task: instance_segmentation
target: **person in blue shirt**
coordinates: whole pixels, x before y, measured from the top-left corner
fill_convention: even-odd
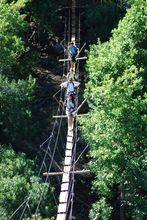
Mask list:
[[[74,118],[74,114],[76,110],[75,108],[73,96],[69,93],[67,93],[66,106],[66,113],[68,121],[68,126],[71,131],[73,128]]]
[[[79,87],[80,83],[77,81],[76,81],[72,79],[74,78],[70,77],[69,76],[68,81],[61,83],[61,88],[64,88],[66,91],[65,96],[65,100],[64,98],[65,102],[66,100],[67,95],[66,94],[71,94],[73,98],[74,101],[73,101],[76,107],[77,105],[77,91]]]
[[[75,59],[78,53],[78,49],[74,43],[72,42],[71,42],[68,47],[69,57],[70,59],[71,69],[75,68],[74,67]]]

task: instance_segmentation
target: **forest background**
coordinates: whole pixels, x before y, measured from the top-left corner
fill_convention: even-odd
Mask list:
[[[124,219],[145,220],[147,216],[147,174],[146,170],[147,160],[146,146],[147,142],[147,116],[146,112],[147,100],[147,79],[146,75],[147,69],[147,28],[146,24],[147,12],[146,0],[95,1],[79,0],[78,5],[84,5],[83,12],[81,34],[82,41],[87,43],[87,54],[86,73],[85,78],[86,86],[84,94],[87,100],[89,108],[89,119],[81,122],[81,133],[84,140],[89,143],[90,149],[87,156],[92,174],[91,180],[93,185],[89,195],[90,206],[88,211],[79,211],[77,219],[93,219],[99,215],[102,220],[114,219]],[[39,208],[37,220],[54,219],[56,211],[52,195],[57,185],[49,187],[38,174],[43,151],[38,147],[48,136],[52,126],[51,111],[55,110],[56,105],[52,99],[52,92],[56,92],[57,86],[53,85],[47,72],[43,72],[43,68],[50,69],[55,76],[61,75],[61,67],[58,63],[57,56],[62,55],[63,51],[56,51],[50,46],[56,36],[61,42],[64,32],[64,23],[63,12],[60,12],[60,8],[71,5],[69,1],[43,0],[1,0],[0,5],[0,106],[0,206],[0,220],[6,220],[26,198],[29,194],[31,198],[30,206],[31,214],[26,211],[24,219],[32,219],[40,196],[41,188],[45,189],[44,199]],[[21,218],[22,210],[20,210],[13,219]],[[52,109],[46,107],[53,103]],[[47,54],[47,59],[43,58],[43,54]]]

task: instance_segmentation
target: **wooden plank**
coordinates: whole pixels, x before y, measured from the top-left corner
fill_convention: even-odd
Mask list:
[[[61,191],[59,198],[59,203],[66,203],[68,198],[68,191],[62,191],[64,192]]]
[[[69,173],[71,169],[71,168],[70,164],[69,166],[64,166],[64,172],[65,172]]]
[[[65,153],[65,156],[68,157],[70,156],[71,158],[72,154],[72,151],[68,149],[67,149]]]
[[[56,220],[66,220],[66,213],[62,213],[64,214],[58,214]]]
[[[66,213],[67,205],[66,203],[62,203],[64,204],[60,203],[58,207],[58,213]]]
[[[62,183],[61,187],[61,191],[68,191],[69,185],[69,183]]]
[[[56,118],[67,118],[67,116],[65,115],[58,115],[56,116],[56,115],[51,117]],[[76,114],[75,117],[81,117],[90,115],[86,113],[84,114]]]
[[[59,59],[59,63],[60,62],[70,61],[70,59],[68,58],[66,59]],[[77,57],[76,60],[82,60],[87,59],[87,57]]]
[[[58,175],[67,174],[73,174],[71,173],[78,174],[82,174],[87,173],[85,174],[90,173],[90,170],[79,170],[75,171],[71,171],[57,172],[53,172],[47,173],[47,172],[42,174],[45,176],[47,175],[50,176]],[[66,167],[65,165],[64,168],[65,170],[66,168],[67,167],[71,167],[67,165]],[[68,168],[67,169],[70,169]]]
[[[66,136],[72,136],[73,138],[73,130],[68,129],[68,135]]]
[[[68,128],[67,140],[66,147],[67,150],[72,150],[73,146],[73,142],[72,144],[73,138],[73,130],[69,130]],[[72,143],[69,143],[70,142]]]
[[[72,150],[73,146],[72,142],[70,143],[69,141],[67,145],[66,146],[67,151],[68,150]]]
[[[70,61],[70,59],[68,58],[66,59],[59,59],[59,62]]]
[[[67,138],[67,142],[71,142],[73,141],[73,137],[72,136],[68,136]],[[68,144],[69,143],[67,143],[67,144]]]
[[[62,183],[66,183],[70,181],[69,180],[70,174],[63,174],[62,179]]]
[[[72,144],[68,144],[66,147],[67,150],[72,150],[73,146]]]
[[[68,147],[72,149],[73,145],[73,142],[69,140],[68,142],[67,140],[66,149],[68,149]],[[73,140],[73,139],[72,138],[72,140]]]
[[[65,157],[64,166],[68,166],[71,165],[72,159],[71,157]]]

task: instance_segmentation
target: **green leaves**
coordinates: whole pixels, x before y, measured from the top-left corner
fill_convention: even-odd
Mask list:
[[[48,184],[43,184],[40,178],[35,176],[34,168],[35,168],[34,162],[30,160],[27,160],[26,156],[23,154],[18,154],[13,151],[10,145],[9,147],[4,146],[0,146],[1,155],[0,160],[0,216],[2,216],[2,219],[7,220],[10,215],[10,213],[18,207],[26,198],[28,195],[30,198],[30,207],[32,211],[33,214],[34,212],[41,194],[43,188],[45,187],[44,194],[46,198],[43,203],[40,207],[39,212],[42,214],[52,216],[54,211],[53,207],[52,206],[52,202],[51,191],[53,191],[52,187],[48,188]],[[21,209],[19,213],[19,210],[15,216],[16,219],[19,218],[21,214]],[[48,200],[46,207],[46,212],[44,209],[46,203],[46,199]],[[27,217],[27,213],[26,211],[25,217]]]
[[[102,220],[108,220],[111,212],[111,209],[107,204],[105,200],[105,198],[103,198],[98,202],[96,202],[93,206],[93,212],[90,212],[90,217],[91,219],[95,219],[97,215],[98,216],[102,216]]]
[[[1,141],[7,141],[12,143],[16,143],[23,144],[23,140],[27,141],[29,143],[31,139],[31,138],[34,134],[36,125],[33,123],[32,114],[31,102],[32,102],[34,98],[35,88],[35,80],[31,77],[27,80],[19,80],[18,82],[14,81],[10,82],[8,79],[3,76],[0,76],[0,123],[1,137]],[[19,148],[22,147],[21,145]]]
[[[124,204],[126,217],[134,219],[146,219],[146,214],[145,210],[146,206],[145,194],[147,189],[145,185],[147,179],[146,164],[147,159],[146,157],[147,153],[146,148],[147,142],[146,133],[147,117],[146,108],[147,104],[146,87],[147,80],[146,73],[147,65],[145,61],[147,57],[146,49],[143,45],[147,35],[146,15],[147,7],[145,1],[141,1],[141,4],[136,2],[131,7],[122,21],[120,21],[117,29],[113,30],[113,35],[109,42],[102,44],[92,45],[90,49],[88,63],[87,61],[88,81],[85,91],[85,97],[87,98],[89,106],[91,110],[87,122],[81,119],[83,135],[91,147],[90,156],[91,159],[90,164],[91,169],[95,175],[93,186],[101,196],[105,198],[105,203],[114,196],[113,191],[114,187],[124,185],[124,200],[119,195],[119,204]],[[105,209],[101,199],[96,206],[102,213]],[[107,219],[110,217],[111,207],[107,216],[101,214],[101,219]],[[121,188],[118,187],[118,193],[122,193]],[[91,213],[94,213],[95,207]],[[90,214],[93,220],[93,214]],[[114,202],[113,206],[117,205]],[[144,55],[142,57],[142,51]]]
[[[23,18],[15,8],[13,4],[9,5],[2,2],[0,4],[0,51],[1,49],[0,58],[0,64],[1,70],[0,68],[1,73],[4,73],[4,71],[9,70],[10,71],[11,66],[16,63],[16,61],[20,54],[24,52],[25,51],[24,44],[22,40],[22,31],[24,31],[26,27],[26,23]]]

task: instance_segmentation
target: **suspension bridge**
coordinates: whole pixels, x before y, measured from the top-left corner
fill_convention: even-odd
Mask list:
[[[44,182],[49,184],[49,188],[51,185],[50,178],[55,176],[58,180],[60,187],[60,192],[58,201],[54,198],[56,203],[57,209],[57,213],[56,220],[72,220],[73,214],[74,193],[74,189],[75,175],[85,174],[89,173],[89,170],[76,170],[76,166],[75,166],[81,155],[76,159],[77,143],[77,118],[83,115],[78,115],[78,111],[85,102],[85,99],[79,106],[76,111],[76,114],[72,122],[72,130],[69,126],[69,122],[68,124],[66,138],[66,148],[63,143],[62,147],[64,152],[65,152],[64,157],[63,168],[54,160],[56,152],[59,151],[58,147],[58,143],[60,135],[63,117],[67,117],[64,109],[60,102],[59,103],[56,115],[52,117],[55,119],[51,134],[49,138],[43,142],[40,146],[45,152],[40,169],[38,175],[39,176],[43,174],[45,178]],[[76,22],[76,0],[71,0],[71,6],[67,9],[69,10],[68,17],[69,18],[65,18],[64,37],[64,44],[71,42],[75,42],[79,49],[79,51],[76,57],[76,61],[72,69],[72,73],[78,80],[79,76],[79,61],[87,57],[79,57],[81,52],[85,46],[85,43],[81,48],[80,43],[80,14],[78,17],[78,25]],[[25,213],[27,210],[32,218],[33,215],[33,219],[37,220],[37,215],[44,195],[45,189],[45,185],[41,193],[35,212],[36,213],[32,213],[30,208],[31,196],[26,197],[26,198],[18,208],[13,212],[9,218],[9,220],[15,219],[15,215],[16,215],[18,211],[22,210],[19,220],[22,220]],[[66,57],[65,52],[63,59],[60,59],[59,62],[63,62],[63,75],[67,75],[67,74],[71,68],[70,59]],[[48,155],[50,159],[49,166],[46,166],[46,162]],[[54,148],[52,152],[50,147],[53,143]],[[63,96],[63,91],[61,90],[60,98]],[[55,129],[57,137],[54,137]],[[87,145],[82,153],[87,149]],[[45,167],[47,172],[43,172]],[[54,96],[57,100],[56,95],[58,92]],[[61,159],[62,161],[62,155],[60,155]],[[48,145],[45,150],[45,146]]]

